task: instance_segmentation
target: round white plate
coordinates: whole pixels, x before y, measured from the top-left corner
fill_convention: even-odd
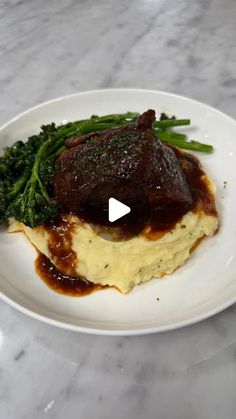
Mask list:
[[[2,299],[26,314],[51,324],[82,332],[115,335],[129,335],[150,333],[173,329],[199,321],[224,309],[236,301],[236,217],[235,213],[236,199],[236,122],[224,114],[210,107],[187,98],[162,92],[131,89],[115,89],[80,93],[48,102],[27,111],[3,126],[0,131],[1,147],[20,139],[26,139],[30,135],[39,131],[41,125],[50,122],[62,123],[88,117],[94,114],[120,113],[128,110],[142,112],[150,108],[182,117],[191,118],[192,126],[184,129],[192,139],[198,139],[214,145],[216,151],[211,155],[198,154],[207,172],[217,184],[217,201],[221,222],[220,232],[212,238],[204,240],[186,264],[170,276],[162,280],[154,279],[143,285],[138,286],[129,294],[125,296],[112,289],[104,290],[85,297],[77,298],[60,295],[49,289],[37,275],[34,268],[35,250],[21,233],[11,234],[2,229],[0,235],[0,290]]]

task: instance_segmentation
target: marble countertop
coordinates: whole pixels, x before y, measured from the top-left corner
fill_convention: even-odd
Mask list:
[[[89,89],[112,87],[136,87],[157,89],[183,94],[215,106],[236,118],[236,27],[235,23],[236,5],[235,0],[119,0],[77,0],[1,0],[0,5],[0,52],[1,56],[0,77],[0,122],[4,123],[18,113],[37,103],[62,95]],[[196,325],[168,333],[128,338],[90,336],[57,329],[26,317],[1,302],[0,311],[0,419],[56,418],[107,419],[144,419],[234,419],[236,409],[236,305],[214,317]]]

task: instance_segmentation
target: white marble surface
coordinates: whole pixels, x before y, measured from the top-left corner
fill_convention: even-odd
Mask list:
[[[175,92],[195,98],[217,107],[236,118],[236,1],[232,0],[113,0],[1,0],[0,5],[0,123],[4,122],[18,113],[39,102],[62,95],[82,90],[109,87],[136,87],[151,88]],[[81,335],[50,327],[30,319],[0,302],[0,419],[56,418],[107,419],[114,418],[145,419],[234,419],[236,414],[236,306],[212,318],[194,326],[165,334],[128,338],[111,338]]]

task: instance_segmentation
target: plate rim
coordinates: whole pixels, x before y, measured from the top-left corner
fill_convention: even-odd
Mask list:
[[[57,327],[61,329],[87,334],[109,336],[136,336],[166,332],[180,329],[203,321],[223,311],[233,305],[236,301],[236,296],[229,301],[201,315],[198,315],[187,320],[181,321],[167,325],[152,327],[144,327],[137,329],[108,329],[97,327],[98,328],[75,325],[65,322],[58,320],[53,319],[44,315],[38,313],[27,308],[22,304],[17,303],[9,297],[8,297],[0,291],[0,299],[6,303],[11,307],[24,314],[32,318],[40,321],[51,326]]]
[[[145,327],[141,327],[137,329],[118,329],[94,327],[81,326],[59,320],[57,320],[32,310],[17,302],[6,295],[0,290],[0,299],[18,311],[34,319],[36,319],[52,326],[55,326],[67,330],[94,335],[127,336],[133,336],[151,334],[174,330],[195,324],[215,315],[219,313],[232,305],[236,302],[236,296],[215,308],[213,308],[204,313],[186,320],[174,322],[168,325]],[[122,92],[127,93],[131,92],[148,93],[153,93],[176,98],[182,100],[186,100],[198,105],[203,106],[215,113],[219,114],[235,125],[236,129],[236,120],[222,111],[206,103],[199,101],[187,96],[180,95],[175,93],[159,90],[136,88],[120,88],[110,88],[90,90],[81,91],[66,95],[61,96],[42,102],[23,111],[0,126],[0,133],[10,125],[29,113],[42,107],[58,102],[78,96],[88,95],[92,94]]]
[[[184,95],[176,94],[178,93],[167,92],[163,90],[148,89],[136,88],[125,88],[119,87],[117,88],[107,88],[81,91],[66,95],[64,95],[50,99],[46,101],[41,102],[21,112],[0,126],[0,134],[3,129],[7,128],[7,126],[16,121],[25,115],[30,112],[38,109],[46,105],[50,105],[52,103],[57,102],[74,97],[79,96],[90,94],[95,94],[100,93],[121,91],[128,92],[153,93],[187,100],[199,105],[207,107],[208,109],[218,113],[225,117],[232,122],[236,124],[236,119],[227,114],[220,110],[208,104]]]

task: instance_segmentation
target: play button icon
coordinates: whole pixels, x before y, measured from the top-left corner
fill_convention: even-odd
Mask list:
[[[113,222],[119,219],[127,214],[131,211],[130,207],[124,204],[118,200],[114,198],[109,198],[109,206],[108,211],[109,209],[108,217],[110,222]]]

